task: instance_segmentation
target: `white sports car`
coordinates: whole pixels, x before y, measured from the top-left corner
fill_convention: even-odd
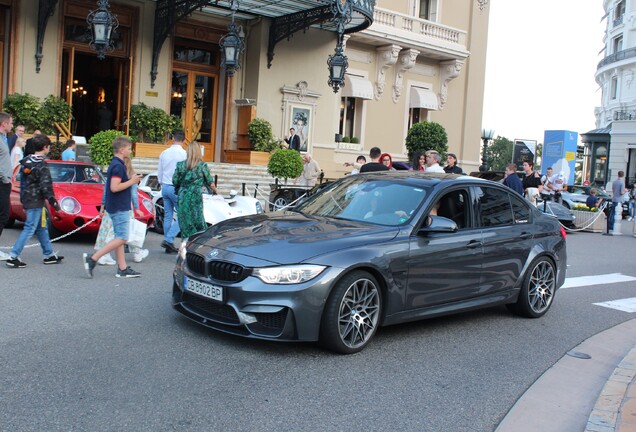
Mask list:
[[[225,198],[219,195],[214,195],[202,192],[204,215],[205,220],[208,225],[214,225],[224,220],[231,219],[239,216],[263,213],[263,209],[261,203],[253,197],[237,195],[236,191],[230,191],[230,197]],[[156,171],[144,176],[139,185],[140,189],[152,196],[153,202],[155,204],[156,216],[154,226],[156,232],[163,234],[163,220],[164,216],[163,201],[161,193],[161,187]]]

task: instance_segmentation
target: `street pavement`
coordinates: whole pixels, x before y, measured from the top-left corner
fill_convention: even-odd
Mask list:
[[[591,337],[567,353],[532,385],[517,402],[496,429],[497,432],[553,432],[569,431],[602,432],[636,432],[636,319],[632,319]],[[623,220],[614,230],[621,235],[599,237],[597,233],[577,233],[571,235],[588,237],[594,252],[589,254],[595,258],[599,254],[626,258],[626,265],[630,262],[636,243],[636,230],[633,222]]]
[[[551,311],[538,321],[513,316],[502,307],[384,328],[363,352],[349,356],[336,355],[311,344],[285,344],[239,338],[204,329],[174,312],[170,306],[171,274],[175,256],[162,253],[161,236],[149,232],[146,245],[152,253],[144,263],[128,263],[143,274],[140,279],[116,279],[114,267],[97,267],[93,280],[85,277],[80,254],[91,250],[94,239],[77,237],[55,245],[66,258],[62,265],[42,266],[39,248],[26,249],[21,258],[29,265],[24,269],[0,268],[0,431],[189,431],[212,430],[253,431],[287,430],[320,431],[363,429],[370,431],[486,431],[493,430],[576,431],[589,430],[627,432],[635,393],[632,380],[616,403],[620,385],[611,383],[613,377],[628,376],[636,335],[634,314],[598,304],[636,297],[636,281],[627,279],[614,283],[570,287],[559,291]],[[608,237],[587,232],[568,235],[569,278],[619,274],[636,278],[631,261],[636,240],[631,235],[632,224],[622,221],[623,236]],[[8,228],[0,239],[0,247],[11,245],[20,231]],[[604,416],[617,419],[613,425],[597,424]],[[588,354],[592,359],[574,357],[567,352]]]

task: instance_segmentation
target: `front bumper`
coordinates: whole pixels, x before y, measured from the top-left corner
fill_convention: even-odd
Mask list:
[[[218,281],[190,270],[184,260],[178,259],[173,275],[173,285],[172,304],[177,311],[194,321],[207,327],[223,332],[251,338],[285,341],[316,341],[319,337],[322,312],[334,281],[338,274],[338,269],[327,268],[317,277],[306,283],[294,285],[270,285],[253,276],[248,276],[240,282],[232,283]],[[221,302],[210,299],[184,289],[184,276],[198,281],[223,287],[224,294]]]

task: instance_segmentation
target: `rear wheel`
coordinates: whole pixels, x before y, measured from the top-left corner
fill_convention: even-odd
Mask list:
[[[535,318],[541,317],[547,312],[551,305],[555,294],[556,284],[556,272],[552,261],[545,257],[539,257],[533,261],[524,279],[523,285],[516,304],[507,305],[510,310],[515,313],[526,317]]]
[[[163,234],[163,224],[164,216],[163,199],[159,198],[161,199],[158,199],[155,205],[155,216],[154,229],[157,233],[162,234]]]
[[[359,352],[368,344],[375,334],[379,324],[382,302],[378,283],[372,275],[363,271],[354,271],[340,280],[334,288],[326,304],[321,324],[320,343],[327,348],[341,353],[348,354]]]
[[[286,193],[283,193],[276,197],[274,201],[273,207],[273,211],[278,211],[282,209],[288,205],[292,200],[290,194]]]

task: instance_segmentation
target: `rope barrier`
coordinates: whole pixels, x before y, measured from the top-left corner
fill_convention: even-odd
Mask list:
[[[607,204],[605,201],[598,210],[596,217],[590,222],[586,225],[582,227],[573,229],[574,228],[569,228],[564,225],[557,219],[562,227],[567,231],[572,232],[577,232],[585,230],[592,226],[603,213],[603,210],[606,208]],[[545,208],[549,210],[551,215],[557,217],[552,210],[548,204]],[[537,208],[539,205],[537,203]]]
[[[99,214],[84,224],[77,228],[73,230],[54,239],[49,240],[51,243],[56,242],[73,234],[79,231],[95,221],[101,216]],[[23,248],[29,248],[36,247],[40,245],[39,241],[38,243],[27,245]],[[13,247],[7,246],[0,246],[0,249],[10,249]]]

